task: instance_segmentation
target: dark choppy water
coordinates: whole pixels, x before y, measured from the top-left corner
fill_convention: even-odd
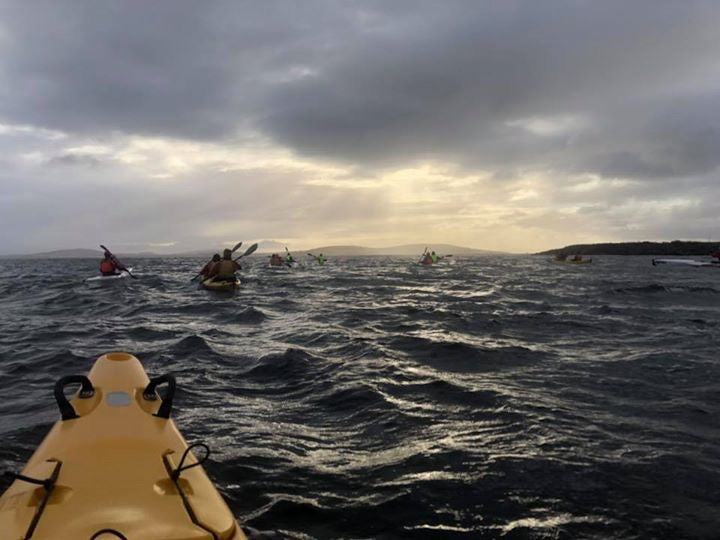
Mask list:
[[[138,355],[151,375],[173,370],[179,379],[175,418],[187,441],[205,440],[214,450],[207,468],[239,519],[255,527],[320,538],[720,538],[720,269],[652,267],[649,258],[600,257],[590,266],[561,265],[536,256],[463,259],[426,269],[399,258],[334,259],[329,266],[277,272],[264,267],[265,258],[251,260],[244,272],[244,289],[233,295],[204,292],[187,281],[202,263],[197,260],[128,260],[141,279],[98,288],[86,287],[81,278],[95,273],[96,260],[0,261],[0,466],[19,470],[57,416],[51,386],[62,374],[86,372],[101,353],[120,349]]]

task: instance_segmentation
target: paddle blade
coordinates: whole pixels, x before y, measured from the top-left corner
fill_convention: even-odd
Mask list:
[[[231,252],[235,252],[236,250],[240,248],[243,242],[241,241],[240,241],[232,248]]]
[[[247,256],[253,253],[257,250],[258,246],[258,244],[256,243],[252,245],[238,258],[239,258]]]

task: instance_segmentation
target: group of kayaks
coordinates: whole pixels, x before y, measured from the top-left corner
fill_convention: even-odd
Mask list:
[[[191,279],[191,281],[199,279],[199,287],[211,291],[232,291],[240,287],[240,282],[234,274],[225,276],[212,275],[208,270],[211,264],[209,262],[201,272]],[[112,273],[86,278],[85,281],[90,284],[97,284],[113,282],[136,276],[132,274],[132,268],[125,267],[106,247],[101,245],[105,253],[106,258],[111,258],[116,270]],[[286,247],[287,254],[284,258],[274,253],[270,259],[269,267],[275,269],[286,269],[295,267],[297,263]],[[308,252],[308,256],[313,257],[318,265],[322,266],[326,264],[327,259],[321,252],[318,256]],[[255,243],[248,248],[245,252],[233,260],[234,262],[255,252],[259,245]],[[224,250],[232,254],[243,244],[239,242],[230,250]]]
[[[652,258],[652,266],[663,265],[678,265],[696,267],[707,267],[720,268],[720,253],[713,255],[713,260],[702,260],[675,258]],[[571,258],[561,254],[555,257],[552,261],[557,263],[568,264],[587,264],[592,263],[592,258],[587,258],[577,255]]]
[[[193,281],[199,279],[199,287],[211,291],[233,291],[240,288],[240,282],[235,275],[229,276],[217,276],[209,275],[206,271],[210,264],[209,262],[201,272],[190,280]],[[86,282],[93,284],[106,283],[136,277],[132,273],[132,267],[126,268],[105,246],[101,246],[105,252],[106,256],[111,258],[117,269],[115,273],[86,278]],[[268,268],[275,270],[285,270],[295,268],[298,264],[286,247],[286,255],[282,257],[275,253],[270,256]],[[452,254],[438,255],[426,249],[418,264],[425,266],[432,266],[445,259],[452,257]],[[307,253],[308,256],[313,258],[318,265],[323,266],[327,263],[327,258],[322,252],[318,255]],[[255,252],[259,244],[253,244],[244,253],[233,260],[234,262]],[[233,253],[243,244],[239,241],[229,252]]]
[[[54,394],[61,417],[50,430],[20,473],[11,473],[15,480],[0,498],[0,538],[11,540],[30,539],[37,540],[90,539],[239,540],[248,538],[202,467],[211,450],[202,441],[188,445],[171,418],[176,382],[171,373],[149,379],[139,360],[130,354],[116,352],[103,355],[97,359],[88,375],[65,376],[55,383]],[[80,387],[70,401],[64,392],[68,386]],[[162,399],[156,390],[161,386],[167,387]]]

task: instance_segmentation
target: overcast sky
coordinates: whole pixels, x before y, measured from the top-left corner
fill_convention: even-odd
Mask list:
[[[113,1],[4,1],[0,3],[0,253],[23,253],[106,244],[121,252],[146,250],[173,252],[270,239],[300,248],[334,244],[387,245],[442,242],[521,253],[580,242],[683,239],[720,240],[720,1],[435,1]]]

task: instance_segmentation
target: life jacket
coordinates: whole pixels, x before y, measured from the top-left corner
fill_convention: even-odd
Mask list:
[[[430,254],[426,254],[424,258],[423,259],[423,264],[429,265],[433,263],[433,262],[432,258]]]
[[[105,259],[101,261],[100,265],[100,269],[101,273],[106,274],[111,274],[115,272],[116,271],[116,267],[114,263],[108,259]]]
[[[233,260],[224,259],[217,263],[217,264],[211,271],[213,275],[226,276],[233,276],[238,266]]]
[[[432,262],[434,263],[438,262],[439,258],[439,256],[437,255],[431,255]]]

